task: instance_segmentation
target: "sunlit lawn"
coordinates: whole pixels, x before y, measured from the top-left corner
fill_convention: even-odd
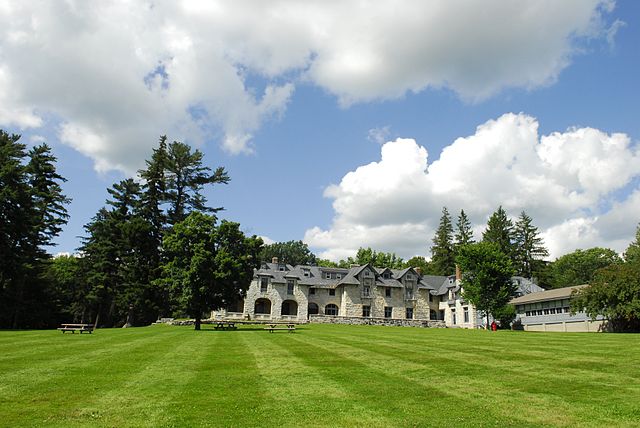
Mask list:
[[[501,332],[361,326],[304,325],[294,333],[278,332],[271,334],[256,326],[245,326],[236,331],[193,330],[187,327],[156,326],[143,328],[98,330],[94,335],[62,334],[56,331],[0,331],[0,426],[150,426],[236,426],[240,427],[325,426],[389,427],[394,426],[640,426],[640,335]]]

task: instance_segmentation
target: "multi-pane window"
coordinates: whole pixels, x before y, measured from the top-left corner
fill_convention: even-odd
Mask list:
[[[311,295],[315,295],[316,293],[316,289],[314,287],[310,287],[309,290],[309,294]]]
[[[365,317],[370,317],[371,315],[371,307],[369,306],[363,306],[362,309],[362,316]]]
[[[329,289],[328,292],[329,295],[331,296],[335,296],[335,289]]]
[[[325,315],[334,315],[334,316],[338,315],[338,307],[334,304],[329,304],[325,306]]]
[[[464,322],[467,323],[469,322],[469,310],[466,306],[464,309]]]
[[[261,292],[265,292],[267,291],[268,283],[268,278],[264,277],[262,277],[260,281],[260,290]]]
[[[408,307],[407,309],[406,307],[406,319],[413,319],[413,308]]]
[[[392,316],[392,307],[384,307],[384,317],[387,318],[391,318]]]
[[[294,281],[292,280],[287,280],[287,294],[289,295],[293,295],[294,293]]]
[[[454,309],[452,309],[452,322],[454,325],[457,324],[456,314]]]
[[[391,289],[390,287],[386,287],[385,290],[385,296],[387,297],[391,297]]]
[[[370,297],[370,287],[368,286],[364,286],[363,289],[363,296],[366,297]]]

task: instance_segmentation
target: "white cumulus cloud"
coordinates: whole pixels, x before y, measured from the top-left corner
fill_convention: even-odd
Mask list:
[[[466,100],[479,101],[507,87],[533,88],[553,83],[581,47],[581,40],[597,37],[611,42],[620,23],[606,23],[614,3],[604,0],[553,0],[524,2],[443,0],[426,2],[381,0],[376,2],[310,0],[164,1],[114,1],[48,0],[21,2],[0,0],[0,125],[24,129],[54,126],[61,140],[93,159],[98,170],[119,169],[129,171],[137,169],[161,133],[196,144],[213,138],[232,154],[254,151],[253,137],[265,121],[282,116],[299,83],[316,85],[335,95],[342,105],[397,97],[431,88],[448,88]]]
[[[474,135],[459,138],[442,150],[439,158],[429,163],[428,151],[412,139],[398,139],[382,145],[380,161],[361,166],[345,175],[339,184],[327,186],[325,196],[332,199],[335,217],[328,231],[315,227],[306,231],[304,241],[313,247],[323,249],[321,256],[335,259],[354,254],[360,245],[395,252],[402,256],[428,255],[435,229],[438,224],[443,206],[447,206],[455,220],[462,208],[471,217],[478,240],[489,216],[501,204],[515,219],[523,209],[531,216],[543,235],[553,258],[580,247],[606,246],[622,251],[632,238],[640,216],[640,188],[623,191],[619,190],[637,184],[640,174],[640,150],[627,135],[620,133],[609,134],[592,128],[575,128],[540,136],[536,119],[527,115],[510,113],[480,125]]]

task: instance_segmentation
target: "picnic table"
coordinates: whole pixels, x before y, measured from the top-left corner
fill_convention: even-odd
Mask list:
[[[267,327],[263,328],[271,333],[275,331],[287,331],[290,333],[294,332],[296,328],[294,323],[267,323]]]
[[[85,332],[91,334],[95,325],[93,324],[77,323],[66,323],[60,325],[62,326],[57,329],[63,333],[63,334],[70,331],[73,335],[77,330],[81,334]]]
[[[215,322],[216,326],[215,324],[214,330],[221,330],[219,329],[225,330],[230,329],[228,330],[233,330],[237,329],[236,322],[234,321],[230,321],[220,320]]]

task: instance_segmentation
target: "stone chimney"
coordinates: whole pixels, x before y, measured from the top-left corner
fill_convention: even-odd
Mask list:
[[[420,276],[421,276],[421,268],[419,267],[414,267],[415,272]]]
[[[461,280],[461,271],[459,265],[456,264],[455,276],[457,282]]]
[[[273,257],[272,259],[272,263],[274,264],[278,264],[278,257]]]

